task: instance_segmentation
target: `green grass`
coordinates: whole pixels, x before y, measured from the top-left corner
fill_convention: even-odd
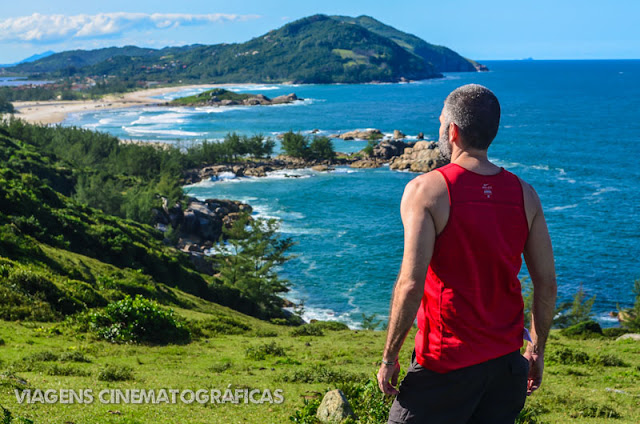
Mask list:
[[[238,102],[242,102],[244,100],[255,96],[255,94],[241,93],[237,93],[219,88],[209,90],[195,95],[178,98],[171,101],[170,103],[174,105],[195,105],[205,103],[213,96],[217,97],[219,101],[226,100],[230,100]]]
[[[361,395],[372,389],[362,383],[375,376],[384,341],[384,331],[326,330],[322,336],[291,334],[291,328],[273,325],[196,298],[190,298],[195,309],[175,309],[187,319],[204,323],[213,321],[242,322],[248,327],[240,335],[213,331],[210,336],[201,336],[187,345],[152,346],[111,344],[62,324],[1,322],[0,336],[6,343],[0,347],[0,404],[15,416],[31,419],[36,423],[69,422],[151,423],[164,422],[286,423],[293,414],[304,409],[304,400],[315,404],[327,390],[338,387],[347,388],[364,403],[369,397]],[[527,400],[528,423],[603,423],[615,418],[616,423],[640,423],[640,385],[640,343],[631,341],[617,342],[612,339],[580,340],[567,339],[554,330],[547,354],[555,359],[547,364],[542,388]],[[284,389],[283,404],[162,404],[154,405],[93,403],[89,405],[17,404],[13,388],[52,389],[70,388],[81,389],[91,388],[96,393],[103,389],[217,389],[224,391],[230,384],[232,388]],[[401,356],[403,370],[409,364],[411,334]],[[576,359],[565,352],[582,352],[589,360]],[[374,402],[369,408],[384,407]]]

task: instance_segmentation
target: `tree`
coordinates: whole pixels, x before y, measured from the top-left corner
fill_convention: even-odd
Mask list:
[[[8,100],[4,94],[5,93],[0,93],[0,114],[5,113],[11,114],[15,113],[15,110],[13,104]]]
[[[285,133],[283,137],[281,146],[286,155],[305,159],[307,158],[309,145],[308,139],[303,135],[299,133],[294,133],[290,131]]]
[[[589,299],[586,298],[586,293],[581,284],[574,297],[572,302],[565,302],[560,305],[556,311],[556,317],[554,320],[555,327],[564,328],[586,321],[589,321],[593,315],[592,308],[596,298],[595,296]]]
[[[308,157],[318,160],[333,160],[335,157],[335,153],[332,141],[328,137],[322,136],[324,137],[314,137],[309,147],[309,152]]]
[[[640,332],[640,279],[634,281],[634,285],[633,292],[635,296],[635,302],[633,307],[628,309],[623,310],[619,312],[619,317],[622,324],[625,328],[631,331],[636,332]]]
[[[231,225],[231,227],[223,227],[223,238],[227,239],[225,244],[221,238],[216,250],[216,263],[220,278],[224,284],[239,289],[242,294],[256,303],[266,312],[282,307],[283,301],[278,295],[288,291],[289,287],[288,281],[279,277],[275,268],[293,258],[286,253],[295,243],[289,238],[280,237],[277,233],[278,225],[275,219],[252,219],[248,214],[244,214]]]

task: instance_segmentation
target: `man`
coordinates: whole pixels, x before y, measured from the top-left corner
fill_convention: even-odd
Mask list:
[[[523,406],[527,395],[538,389],[542,381],[545,345],[555,309],[556,289],[554,262],[551,243],[539,198],[531,186],[488,160],[487,149],[497,134],[500,117],[500,105],[494,94],[483,86],[470,83],[455,90],[446,98],[440,118],[439,149],[451,164],[415,178],[406,185],[401,204],[401,215],[405,231],[404,252],[401,268],[393,292],[387,338],[378,378],[379,387],[384,393],[397,396],[390,410],[389,423],[485,423],[490,424],[513,423]],[[523,300],[518,276],[523,254],[534,287],[531,334],[524,330]],[[400,369],[397,356],[417,314],[418,328],[411,365],[398,391],[396,386]],[[524,357],[519,353],[524,338],[529,339]]]

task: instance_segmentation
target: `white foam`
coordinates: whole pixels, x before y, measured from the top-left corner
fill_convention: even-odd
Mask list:
[[[578,207],[578,204],[574,204],[570,205],[560,206],[550,208],[547,210],[552,211],[560,211],[568,209],[570,209]]]
[[[126,126],[122,126],[122,129],[126,131],[127,133],[136,135],[141,134],[152,134],[154,135],[171,137],[178,136],[202,136],[207,134],[203,132],[198,132],[177,130],[157,129],[137,128]]]
[[[134,121],[129,125],[161,124],[173,124],[184,123],[187,116],[187,114],[181,113],[163,113],[158,115],[140,115],[137,120]]]
[[[239,85],[237,86],[229,87],[225,87],[227,90],[236,92],[245,91],[262,91],[277,90],[282,87],[275,85]]]

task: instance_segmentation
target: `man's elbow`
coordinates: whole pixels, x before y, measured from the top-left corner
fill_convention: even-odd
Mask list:
[[[424,290],[424,279],[410,278],[402,278],[398,280],[395,290],[396,295],[403,295],[407,297],[422,297]]]

